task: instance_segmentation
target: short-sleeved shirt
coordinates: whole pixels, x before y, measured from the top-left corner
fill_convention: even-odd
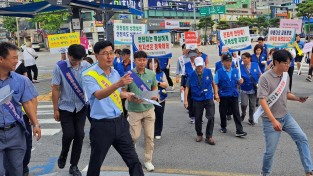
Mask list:
[[[140,79],[142,79],[145,84],[151,89],[157,86],[156,76],[154,72],[146,68],[143,74],[139,74],[136,69],[135,67],[132,71],[134,71]],[[148,110],[154,107],[152,104],[140,104],[133,102],[129,102],[128,105],[128,111],[133,112],[143,112]],[[136,94],[137,95],[141,95],[141,91],[133,81],[132,83],[124,87],[128,92],[132,92]]]
[[[8,85],[10,86],[10,89],[14,91],[11,102],[14,105],[17,112],[21,117],[22,115],[22,107],[21,103],[24,103],[31,100],[37,96],[38,96],[38,93],[36,89],[29,79],[26,77],[18,74],[14,72],[10,72],[10,74],[8,78],[4,80],[0,80],[0,88],[2,88]],[[6,126],[16,122],[15,118],[7,111],[3,105],[0,105],[0,127]]]
[[[278,86],[282,78],[282,76],[279,77],[271,68],[270,70],[261,75],[260,79],[259,80],[257,95],[258,98],[265,98],[269,96]],[[290,80],[288,75],[287,83],[281,95],[278,99],[272,106],[270,109],[275,118],[281,118],[285,116],[288,112],[287,107],[287,93],[290,92],[289,89],[289,82]],[[266,113],[262,114],[262,117],[266,117]]]
[[[179,59],[178,58],[176,69],[176,75],[182,74],[181,75],[185,74],[185,69],[183,68],[181,68],[185,66],[185,63],[190,62],[190,58],[188,56],[184,55],[179,57],[183,57],[184,64],[182,65],[184,66],[181,66]]]
[[[60,86],[60,94],[58,103],[59,107],[59,109],[64,110],[71,112],[73,112],[76,108],[76,112],[80,111],[84,106],[84,105],[77,95],[75,93],[70,85],[67,81],[62,72],[59,66],[57,64],[54,68],[51,83],[51,85],[56,85]],[[82,61],[77,69],[74,69],[70,63],[69,60],[66,60],[67,66],[73,74],[79,85],[82,86],[82,81],[81,72],[91,66],[88,62],[84,61]]]
[[[110,119],[115,118],[121,115],[122,111],[116,106],[110,97],[107,97],[103,99],[99,100],[94,96],[95,92],[102,89],[96,80],[92,77],[88,75],[84,75],[86,76],[83,76],[83,81],[84,89],[87,95],[91,108],[90,117],[96,119]],[[93,70],[97,72],[99,75],[103,75],[104,76],[113,84],[120,80],[120,76],[119,74],[115,69],[111,68],[111,73],[107,76],[102,69],[97,65]],[[121,92],[121,90],[119,87],[118,91]]]

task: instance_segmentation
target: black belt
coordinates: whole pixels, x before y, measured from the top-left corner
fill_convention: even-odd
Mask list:
[[[16,125],[17,127],[17,122],[15,122],[7,126],[1,127],[0,126],[0,130],[7,131],[15,127]]]
[[[92,121],[99,122],[114,122],[122,120],[122,118],[124,118],[123,114],[120,115],[120,116],[113,118],[107,119],[109,118],[100,119],[96,119],[92,118]]]

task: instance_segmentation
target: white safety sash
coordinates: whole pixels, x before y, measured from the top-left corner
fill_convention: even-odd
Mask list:
[[[284,72],[282,78],[282,79],[279,84],[277,88],[267,97],[267,103],[269,107],[269,108],[275,104],[275,103],[279,98],[284,91],[285,88],[287,84],[288,73],[286,72]],[[263,107],[262,109],[261,104],[256,111],[253,116],[254,120],[254,123],[258,123],[259,116],[260,117],[264,112]]]
[[[184,57],[182,56],[181,55],[178,59],[180,66],[182,70],[182,74],[185,74],[185,66]]]

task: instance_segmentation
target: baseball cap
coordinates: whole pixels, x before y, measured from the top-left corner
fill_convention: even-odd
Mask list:
[[[196,57],[194,63],[195,61],[195,66],[203,66],[204,65],[203,58],[201,57]]]
[[[223,55],[222,57],[222,61],[232,61],[232,58],[228,55]]]
[[[189,59],[191,57],[198,56],[198,54],[196,50],[190,50],[188,54]]]

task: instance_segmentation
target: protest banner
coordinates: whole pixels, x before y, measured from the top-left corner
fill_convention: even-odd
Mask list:
[[[295,29],[291,29],[275,28],[269,28],[267,45],[269,49],[270,48],[284,48],[293,47],[293,44],[295,40]]]
[[[185,32],[184,35],[185,39],[186,49],[192,49],[192,50],[197,48],[198,42],[198,36],[197,32],[193,31],[189,31],[191,32]]]
[[[132,36],[135,34],[145,34],[147,30],[145,24],[129,24],[119,23],[115,23],[114,26],[114,44],[121,45],[125,44],[126,45],[131,45],[132,43]]]
[[[219,31],[218,36],[222,50],[222,53],[233,52],[244,50],[247,50],[252,48],[251,43],[249,28],[250,27],[243,27],[239,28],[236,28],[224,30]]]
[[[77,32],[73,33],[57,34],[52,35],[48,35],[48,42],[50,50],[50,53],[53,54],[65,52],[67,52],[67,49],[70,45],[75,44],[80,44],[80,34]]]
[[[310,43],[305,43],[305,44],[302,50],[303,53],[311,52],[312,51],[313,43],[313,42],[308,42]]]
[[[86,51],[87,54],[88,52],[88,44],[89,46],[88,38],[84,37],[80,37],[80,40],[82,47],[83,45]]]
[[[144,51],[148,54],[148,58],[170,58],[172,57],[171,44],[171,38],[170,33],[157,33],[155,34],[135,34],[133,37],[133,50],[134,52],[139,51]]]
[[[296,33],[299,34],[301,33],[302,25],[302,20],[290,19],[280,19],[280,28],[287,28],[296,29]]]

